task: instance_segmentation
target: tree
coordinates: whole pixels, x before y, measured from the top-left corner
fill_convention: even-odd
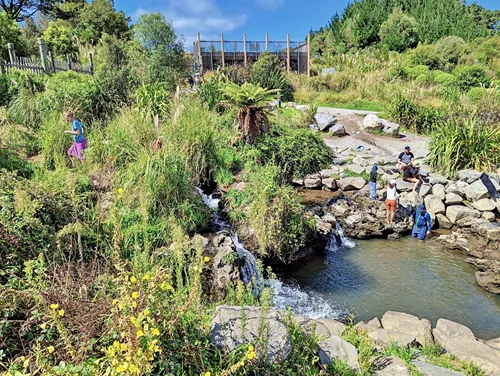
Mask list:
[[[60,20],[50,22],[46,30],[44,31],[43,36],[50,50],[52,50],[54,54],[62,56],[75,53],[76,49],[74,45],[72,40],[73,36],[73,31],[70,25],[66,21]]]
[[[225,98],[225,103],[235,106],[238,110],[238,126],[243,135],[243,139],[249,144],[253,144],[258,136],[268,131],[269,125],[267,116],[268,112],[266,106],[269,102],[273,100],[278,90],[268,90],[252,84],[246,83],[240,86],[229,81],[223,89],[223,94]]]
[[[13,20],[20,22],[34,15],[38,11],[44,14],[49,14],[53,8],[56,0],[0,0],[0,9],[2,10]]]
[[[403,13],[403,11],[399,8],[395,8],[387,20],[381,26],[379,34],[382,44],[386,45],[391,50],[401,52],[408,48],[415,47],[418,42],[418,25],[414,18]]]
[[[8,14],[4,12],[0,12],[0,58],[8,60],[8,55],[7,44],[12,43],[16,44],[20,35],[20,29],[18,25],[10,18]]]

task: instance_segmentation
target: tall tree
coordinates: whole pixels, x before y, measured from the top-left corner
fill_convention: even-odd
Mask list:
[[[18,22],[20,22],[34,15],[35,13],[40,12],[44,14],[49,14],[53,9],[55,5],[56,0],[0,0],[0,9],[4,11],[10,18]]]

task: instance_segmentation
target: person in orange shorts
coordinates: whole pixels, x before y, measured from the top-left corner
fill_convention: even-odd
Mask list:
[[[385,203],[386,203],[386,217],[387,223],[394,223],[395,211],[396,213],[397,207],[397,199],[396,180],[391,180],[387,188],[387,195]]]

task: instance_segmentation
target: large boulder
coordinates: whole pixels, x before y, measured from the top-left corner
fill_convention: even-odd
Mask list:
[[[398,357],[381,356],[376,358],[375,358],[372,364],[375,370],[375,376],[410,376],[411,374],[406,364]]]
[[[422,376],[465,376],[465,374],[463,373],[435,365],[418,359],[411,362],[418,370]]]
[[[436,343],[440,345],[443,349],[457,358],[462,361],[471,362],[478,366],[491,375],[500,375],[500,350],[496,349],[476,340],[475,336],[470,329],[460,324],[444,319],[439,319],[433,332]]]
[[[322,184],[322,182],[321,178],[308,178],[304,179],[304,184],[305,188],[312,189],[314,189],[321,188]]]
[[[441,200],[444,200],[445,198],[446,192],[445,194],[445,189],[444,185],[440,184],[435,184],[432,188],[432,193],[434,196],[438,196]]]
[[[485,185],[483,184],[481,180],[479,180],[469,185],[464,191],[468,200],[473,202],[485,198],[489,198],[489,194],[487,189]]]
[[[491,212],[482,212],[482,217],[490,222],[494,222],[496,220],[496,216],[495,213]]]
[[[383,131],[383,133],[392,137],[398,137],[399,135],[399,133],[400,125],[395,123],[389,122],[385,121],[387,122],[384,122]]]
[[[445,229],[450,229],[453,227],[453,223],[443,214],[437,214],[436,217],[439,227]]]
[[[333,124],[329,129],[330,132],[332,136],[344,136],[346,133],[345,126],[342,124]]]
[[[322,113],[318,112],[314,117],[319,130],[323,132],[329,131],[330,127],[331,127],[337,123],[337,118],[334,116],[330,114]]]
[[[486,341],[485,343],[489,346],[494,348],[500,350],[500,337]]]
[[[210,338],[211,342],[224,351],[228,353],[240,346],[246,344],[265,343],[266,349],[261,346],[256,346],[257,357],[262,358],[266,353],[268,362],[281,361],[285,360],[290,351],[290,337],[286,327],[281,321],[278,311],[274,308],[268,308],[264,310],[260,307],[218,306],[212,322]],[[263,332],[266,338],[262,342],[262,336]]]
[[[348,164],[345,169],[353,172],[357,174],[361,174],[361,173],[365,172],[365,167],[362,166],[357,164]]]
[[[384,127],[384,121],[374,114],[370,114],[364,117],[362,124],[362,127],[369,132],[372,132],[383,131]]]
[[[397,179],[397,185],[396,185],[398,193],[399,192],[409,192],[413,190],[414,184],[415,183],[412,183],[406,182],[401,179]]]
[[[451,205],[453,206],[448,206],[446,210],[446,216],[453,224],[457,224],[458,221],[464,218],[479,218],[481,214],[479,211],[465,207],[467,206]]]
[[[444,185],[448,184],[448,179],[441,175],[436,173],[430,173],[428,179],[430,184],[433,185],[440,184]]]
[[[424,198],[425,197],[431,192],[432,187],[429,185],[421,185],[418,191],[419,195]]]
[[[316,336],[322,340],[326,340],[332,336],[336,336],[341,337],[347,326],[335,320],[323,319],[311,319],[300,316],[295,316],[295,319],[298,325],[310,334],[314,332]]]
[[[364,321],[359,322],[356,326],[356,330],[365,332],[367,334],[370,332],[377,331],[377,330],[382,328],[382,326],[380,321],[376,316],[375,318],[371,320],[367,323],[362,322]]]
[[[500,272],[490,271],[476,271],[475,276],[477,282],[479,286],[492,293],[496,294],[500,294]]]
[[[463,202],[463,198],[459,195],[453,192],[449,192],[451,193],[446,193],[445,198],[445,203],[448,205],[453,205],[462,204]]]
[[[323,178],[322,181],[323,186],[332,191],[337,190],[338,187],[337,186],[336,180],[332,178]]]
[[[472,203],[472,206],[476,209],[480,211],[486,212],[490,212],[494,210],[495,210],[496,206],[495,202],[488,198],[484,198],[479,200]]]
[[[454,193],[464,198],[466,197],[466,190],[469,186],[470,185],[465,182],[461,181],[456,181],[458,182],[451,183],[446,189],[446,193]]]
[[[383,328],[368,333],[368,336],[374,341],[375,347],[380,348],[389,347],[393,342],[399,346],[405,346],[416,345],[417,341],[415,335],[394,330],[390,330],[385,328]]]
[[[462,170],[458,171],[458,177],[460,181],[463,181],[469,184],[471,184],[480,179],[481,173],[475,170],[469,169],[466,170]]]
[[[429,320],[425,319],[419,319],[418,317],[405,313],[389,311],[383,315],[381,322],[384,329],[396,331],[413,335],[421,345],[431,345],[434,343],[432,335],[431,324]]]
[[[319,343],[319,354],[320,360],[322,364],[327,365],[331,364],[334,360],[340,360],[346,362],[349,367],[359,372],[361,370],[358,359],[358,352],[356,348],[351,344],[341,338],[337,336],[332,336],[326,340]]]
[[[423,199],[418,192],[414,191],[411,192],[407,194],[407,198],[410,203],[412,206],[412,207],[416,208],[424,203],[424,201]]]
[[[359,190],[363,188],[366,184],[365,180],[361,177],[347,177],[337,181],[337,183],[338,187],[344,191],[355,190]]]
[[[431,215],[434,214],[434,215],[441,214],[445,213],[446,209],[441,197],[439,196],[433,195],[429,195],[425,197],[425,206],[427,210]]]
[[[230,284],[241,279],[238,267],[235,262],[230,261],[237,259],[237,254],[233,242],[229,236],[228,236],[222,234],[215,237],[212,241],[216,252],[213,258],[213,272],[212,283],[218,293],[224,294]]]

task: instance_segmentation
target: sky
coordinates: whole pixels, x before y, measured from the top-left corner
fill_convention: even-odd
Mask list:
[[[115,0],[116,9],[123,11],[132,18],[132,22],[144,12],[162,12],[168,21],[172,22],[176,32],[184,37],[189,45],[200,31],[202,40],[219,40],[222,32],[225,40],[243,40],[243,33],[247,33],[247,40],[264,40],[267,32],[271,41],[285,41],[287,33],[291,34],[292,41],[303,41],[310,30],[314,30],[326,25],[335,12],[341,14],[349,0],[143,0],[139,1],[131,0]],[[478,3],[489,9],[499,8],[499,0],[479,0]]]

